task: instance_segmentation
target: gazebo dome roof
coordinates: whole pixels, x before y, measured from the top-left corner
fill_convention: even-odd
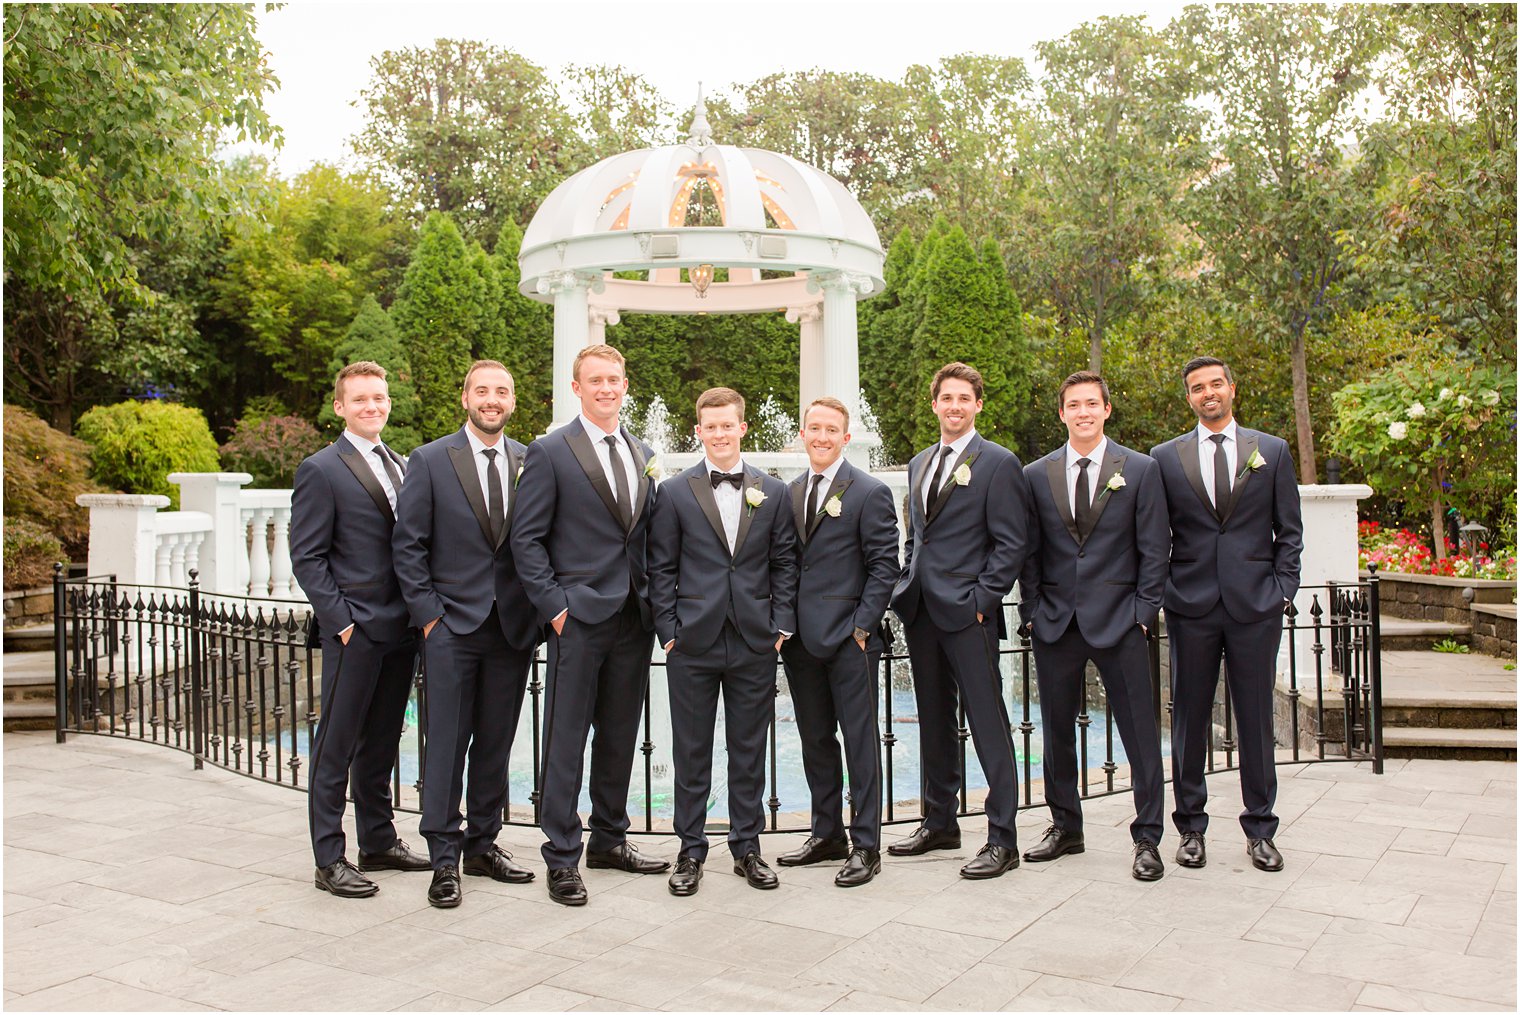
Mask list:
[[[622,153],[598,162],[566,179],[545,199],[525,231],[520,254],[522,293],[546,300],[556,273],[648,270],[650,282],[678,280],[680,268],[708,264],[730,268],[730,286],[759,285],[758,269],[786,272],[843,272],[849,276],[859,299],[881,290],[884,256],[875,227],[861,205],[840,182],[824,172],[779,152],[713,143],[700,97],[689,137],[684,143]]]

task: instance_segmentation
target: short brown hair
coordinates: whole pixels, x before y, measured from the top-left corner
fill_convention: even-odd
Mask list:
[[[462,384],[462,391],[468,391],[471,378],[474,372],[481,369],[499,369],[506,373],[515,387],[515,380],[510,371],[499,361],[487,359],[480,359],[471,364],[467,371]]]
[[[850,416],[849,411],[845,404],[838,399],[826,396],[813,400],[804,411],[803,418],[803,424],[805,428],[808,414],[812,408],[820,406],[831,409],[841,414],[844,419],[844,429],[848,433]]]
[[[1082,384],[1095,384],[1100,388],[1103,405],[1107,406],[1111,405],[1109,388],[1101,374],[1091,371],[1078,371],[1069,375],[1063,382],[1058,392],[1058,408],[1064,408],[1064,395],[1069,388]]]
[[[584,359],[592,357],[602,358],[615,362],[626,371],[626,360],[622,353],[615,348],[607,344],[592,344],[581,349],[577,354],[574,361],[572,371],[572,379],[579,381],[579,373],[581,364]]]
[[[1187,387],[1187,377],[1196,370],[1211,366],[1217,366],[1222,368],[1227,382],[1232,385],[1235,383],[1232,372],[1229,367],[1223,360],[1210,356],[1199,356],[1188,361],[1182,371],[1185,391]]]
[[[726,387],[714,387],[706,390],[699,396],[696,402],[696,411],[699,423],[701,411],[706,408],[718,408],[736,404],[741,421],[745,413],[745,401],[742,395],[733,389]]]
[[[385,381],[387,374],[386,370],[378,363],[371,361],[356,361],[341,368],[336,375],[334,385],[334,403],[343,403],[343,390],[344,382],[351,377],[362,376],[373,376]]]
[[[941,367],[934,376],[931,389],[931,399],[937,399],[942,383],[946,379],[959,379],[967,382],[972,386],[976,400],[981,401],[984,396],[984,384],[982,376],[978,370],[964,363],[956,361]]]

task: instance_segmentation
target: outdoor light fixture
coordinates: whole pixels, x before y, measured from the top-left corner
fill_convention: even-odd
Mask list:
[[[689,280],[699,298],[705,298],[707,290],[713,281],[714,271],[714,265],[706,263],[689,268]]]

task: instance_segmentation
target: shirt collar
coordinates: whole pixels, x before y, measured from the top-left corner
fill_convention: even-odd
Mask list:
[[[964,453],[967,447],[975,437],[977,432],[974,427],[965,434],[948,445],[952,451],[952,459],[959,458],[960,455]],[[944,446],[942,442],[940,447]]]
[[[505,455],[507,448],[504,435],[500,436],[495,445],[486,445],[467,425],[464,429],[471,447],[472,455],[478,456],[489,447],[493,448]]]
[[[620,436],[620,428],[610,434],[604,430],[597,424],[589,419],[584,413],[579,413],[578,418],[588,436],[593,443],[604,442],[607,436]]]
[[[728,471],[719,468],[715,465],[704,454],[703,463],[703,468],[706,473]],[[746,472],[745,463],[741,453],[739,461],[732,472],[741,473]]]
[[[1084,455],[1077,452],[1069,442],[1065,445],[1065,456],[1066,468],[1069,470],[1077,467],[1079,459],[1086,457],[1092,462],[1101,463],[1106,452],[1107,442],[1106,434],[1091,452]]]
[[[371,448],[381,446],[382,442],[378,438],[373,440],[364,437],[356,433],[349,429],[345,428],[344,434],[357,449],[367,451]]]
[[[844,460],[844,456],[842,453],[832,464],[824,469],[821,474],[825,477],[824,488],[828,488],[832,485],[842,466]],[[816,474],[810,465],[806,475],[808,482],[811,482],[811,477]]]
[[[1222,432],[1226,437],[1227,442],[1234,444],[1237,440],[1238,423],[1233,417]],[[1201,446],[1208,442],[1214,432],[1207,428],[1200,422],[1197,426],[1198,441]]]

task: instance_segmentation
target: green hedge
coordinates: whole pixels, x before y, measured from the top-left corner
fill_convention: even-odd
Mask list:
[[[48,585],[52,582],[54,563],[61,562],[67,565],[68,558],[58,537],[41,525],[27,519],[6,517],[3,526],[3,577],[6,590],[30,589]]]
[[[167,475],[173,472],[214,472],[219,470],[218,448],[204,417],[199,410],[171,403],[130,401],[92,409],[81,417],[75,431],[91,447],[93,456],[92,476],[99,481],[128,493],[165,495],[171,499],[171,509],[178,509],[179,487],[168,482]]]

